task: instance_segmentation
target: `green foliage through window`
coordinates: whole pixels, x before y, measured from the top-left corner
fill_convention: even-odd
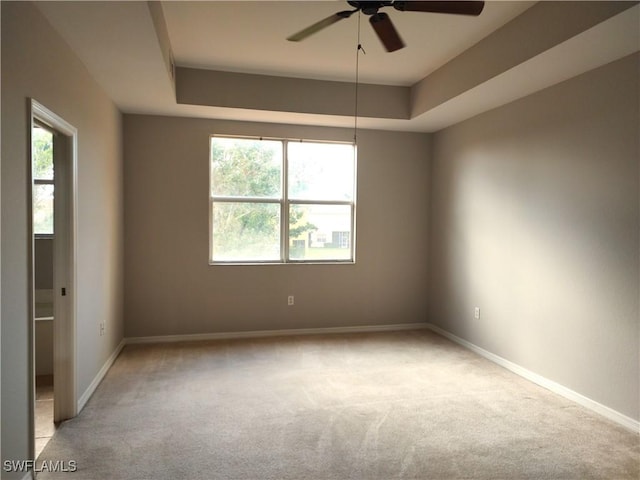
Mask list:
[[[211,137],[210,149],[211,261],[236,263],[259,262],[320,261],[353,261],[352,231],[354,226],[355,201],[355,158],[354,145],[348,144],[300,142],[227,137]],[[318,241],[326,237],[340,239],[335,241]]]
[[[275,141],[246,140],[223,138],[214,138],[211,143],[211,180],[212,194],[217,195],[279,198],[281,194],[282,180],[282,143]]]
[[[53,134],[47,130],[36,125],[32,130],[32,145],[33,181],[34,181],[32,198],[33,202],[33,230],[35,234],[54,234],[54,191]]]

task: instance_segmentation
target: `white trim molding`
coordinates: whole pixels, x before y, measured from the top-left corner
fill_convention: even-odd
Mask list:
[[[414,330],[425,329],[430,327],[425,323],[409,323],[407,324],[375,325],[363,326],[312,328],[270,330],[248,331],[228,332],[159,336],[131,337],[126,339],[126,344],[159,343],[189,341],[212,340],[252,338],[284,336],[309,335],[355,333],[385,332],[392,331]]]
[[[80,413],[105,376],[126,344],[126,340],[123,338],[119,344],[104,364],[91,383],[78,400],[77,405],[77,412]]]
[[[433,324],[425,324],[427,328],[499,365],[524,378],[586,408],[609,419],[635,433],[640,434],[640,422],[564,386],[527,369],[506,359],[484,349],[445,330]]]

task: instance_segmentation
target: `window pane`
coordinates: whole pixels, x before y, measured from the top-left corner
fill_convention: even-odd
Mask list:
[[[282,183],[282,142],[278,141],[225,138],[215,138],[211,138],[211,195],[228,196],[242,196],[276,198],[281,197]]]
[[[288,194],[290,199],[307,200],[352,200],[354,196],[354,145],[342,144],[334,144],[289,142],[288,147],[288,166],[289,170],[288,185]]]
[[[280,205],[268,203],[232,202],[214,202],[212,208],[212,234],[213,244],[212,261],[280,261]]]
[[[45,179],[54,180],[53,159],[53,134],[42,128],[37,126],[32,129],[32,150],[34,179]]]
[[[351,245],[351,207],[347,205],[294,205],[290,205],[289,242],[289,257],[293,260],[351,260]]]
[[[33,190],[33,228],[35,234],[54,234],[54,206],[53,202],[54,198],[54,186],[49,184],[42,185],[34,185]]]

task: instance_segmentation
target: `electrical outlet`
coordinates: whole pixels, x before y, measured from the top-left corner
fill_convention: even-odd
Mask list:
[[[104,336],[105,330],[105,324],[106,323],[102,322],[100,324],[100,336]]]
[[[476,319],[480,319],[480,309],[479,307],[475,307],[474,312],[474,318]]]
[[[294,297],[293,295],[289,295],[287,301],[288,306],[290,306],[294,305]]]

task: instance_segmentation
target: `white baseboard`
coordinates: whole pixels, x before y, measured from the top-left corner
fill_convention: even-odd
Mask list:
[[[77,412],[80,413],[114,362],[125,345],[127,341],[123,338],[119,344],[104,364],[91,383],[78,400],[77,405]]]
[[[190,341],[253,338],[283,336],[330,334],[355,333],[383,332],[395,331],[425,329],[430,327],[425,323],[410,323],[406,324],[379,325],[361,326],[335,327],[270,330],[228,332],[195,334],[157,336],[135,337],[126,338],[126,344],[159,343]]]
[[[463,346],[485,358],[505,368],[522,377],[597,413],[607,418],[636,433],[640,434],[640,422],[568,388],[520,366],[510,361],[492,353],[437,326],[432,324],[425,324],[427,328]]]

